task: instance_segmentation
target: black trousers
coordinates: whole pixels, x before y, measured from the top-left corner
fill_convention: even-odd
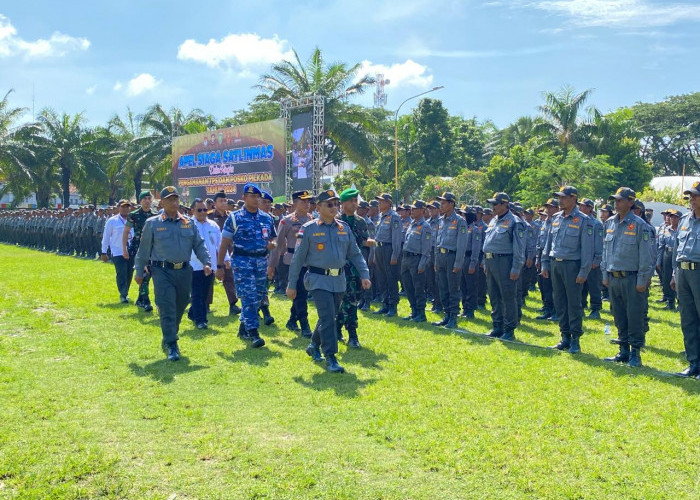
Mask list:
[[[338,352],[338,344],[336,332],[336,317],[341,304],[344,292],[332,292],[320,289],[313,289],[313,297],[318,313],[318,321],[312,335],[312,342],[320,346],[322,352],[327,356]]]
[[[636,287],[637,275],[634,273],[625,277],[616,278],[609,272],[609,294],[612,312],[618,332],[618,338],[621,343],[640,348],[644,346],[645,342],[644,318],[645,314],[646,292],[637,292]]]
[[[125,259],[121,256],[113,256],[112,261],[115,267],[116,273],[116,282],[119,293],[121,297],[127,297],[128,295],[133,274],[134,269],[130,260]]]
[[[586,308],[587,297],[590,296],[590,309],[593,311],[602,309],[602,272],[599,266],[595,269],[591,269],[588,275],[587,280],[583,285],[582,290],[582,306]]]
[[[155,291],[155,301],[158,308],[164,344],[168,345],[177,341],[180,322],[189,301],[192,287],[192,268],[188,266],[178,270],[156,267],[151,268]]]
[[[297,294],[290,308],[290,321],[295,322],[299,320],[308,320],[308,292],[304,285],[304,277],[307,271],[307,267],[302,267],[296,285]],[[289,266],[287,266],[287,271],[288,273]]]
[[[679,268],[677,272],[677,282],[676,286],[678,294],[678,300],[680,312],[681,328],[683,334],[685,349],[687,360],[691,363],[700,361],[700,270],[685,270]]]
[[[441,253],[439,247],[436,251],[437,281],[440,292],[440,299],[444,309],[445,313],[458,314],[459,310],[460,292],[460,284],[462,276],[461,272],[455,273],[453,272],[456,256],[455,252]]]
[[[563,336],[569,336],[579,338],[582,334],[582,327],[583,309],[580,298],[583,285],[575,283],[580,267],[580,260],[573,260],[561,261],[552,260],[550,272],[555,306],[556,312],[559,317],[559,328]]]
[[[469,261],[472,255],[467,255],[462,270],[463,275],[462,279],[463,291],[462,295],[463,307],[464,311],[474,311],[477,309],[478,275],[481,271],[478,265],[474,273],[469,275]]]
[[[510,280],[510,272],[512,265],[512,255],[496,257],[485,260],[487,282],[490,302],[492,311],[491,316],[494,330],[504,333],[514,331],[518,322],[518,308],[516,295],[517,281]]]
[[[424,312],[426,305],[425,282],[426,276],[426,272],[418,274],[418,265],[422,256],[412,256],[404,254],[401,261],[401,277],[412,311],[417,312]]]
[[[380,291],[384,293],[384,304],[390,307],[398,305],[399,299],[399,290],[398,286],[400,270],[398,264],[391,265],[392,246],[380,246],[376,248],[375,253],[377,261],[376,272],[378,284]]]
[[[192,271],[191,305],[187,316],[195,323],[207,322],[207,306],[206,301],[208,293],[214,279],[213,273],[206,277],[203,270],[201,271]]]

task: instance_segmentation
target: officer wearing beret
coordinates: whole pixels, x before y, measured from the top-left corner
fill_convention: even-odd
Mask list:
[[[437,237],[435,267],[440,295],[445,314],[442,320],[432,324],[436,326],[444,326],[448,328],[456,328],[459,309],[461,274],[466,250],[467,236],[467,222],[455,212],[456,196],[450,192],[444,192],[438,199],[441,204],[441,216],[439,222]]]
[[[408,227],[404,238],[401,263],[401,277],[411,308],[411,315],[403,319],[415,322],[426,322],[425,314],[426,300],[425,288],[426,270],[433,265],[430,259],[432,250],[432,229],[424,217],[426,203],[422,200],[416,200],[411,207],[411,221]]]
[[[271,251],[268,263],[268,277],[273,276],[275,268],[286,267],[284,274],[288,277],[289,268],[295,248],[299,231],[304,224],[312,219],[309,214],[310,202],[313,197],[309,191],[303,190],[292,193],[293,205],[295,209],[293,213],[282,218],[278,226],[276,248]],[[290,316],[286,324],[287,329],[297,332],[301,329],[301,334],[305,337],[310,338],[312,334],[308,320],[308,308],[307,301],[308,295],[301,281],[306,269],[302,269],[297,287],[298,292],[290,307]]]
[[[155,300],[159,311],[161,328],[163,337],[162,344],[166,349],[169,360],[176,361],[180,359],[180,351],[177,343],[179,326],[182,316],[189,301],[192,285],[192,269],[189,263],[193,251],[203,266],[204,276],[212,274],[210,257],[205,243],[192,220],[179,213],[179,194],[175,187],[169,186],[161,191],[160,195],[163,206],[163,214],[148,218],[143,229],[141,241],[135,260],[136,281],[140,286],[144,279],[144,274],[147,265],[152,274],[155,287]]]
[[[298,277],[303,267],[308,268],[303,281],[306,289],[312,291],[318,314],[318,322],[306,352],[316,361],[322,361],[321,350],[325,356],[327,369],[332,372],[344,372],[344,368],[338,364],[336,357],[338,343],[336,333],[335,321],[346,287],[345,264],[348,260],[359,271],[363,288],[367,289],[371,286],[368,269],[360,251],[348,225],[336,219],[338,208],[338,195],[332,190],[320,192],[316,198],[320,218],[304,224],[299,232],[296,249],[291,262],[287,295],[292,301],[296,297]]]
[[[647,290],[653,267],[651,248],[653,241],[648,225],[631,211],[637,197],[635,191],[627,187],[621,187],[609,198],[614,200],[616,215],[606,221],[603,247],[603,256],[601,264],[603,279],[603,286],[608,286],[612,312],[618,332],[619,354],[604,359],[611,361],[628,363],[632,367],[642,366],[640,351],[645,343],[644,314]]]
[[[242,301],[242,311],[240,315],[239,337],[250,340],[253,348],[263,347],[266,343],[259,335],[259,326],[258,309],[267,297],[267,261],[268,251],[275,248],[276,232],[272,216],[259,209],[262,192],[257,185],[249,183],[243,186],[243,197],[244,207],[230,214],[224,225],[221,245],[218,256],[216,276],[221,281],[224,277],[224,255],[229,246],[233,244],[232,266],[237,295]]]
[[[123,255],[125,259],[133,258],[137,253],[144,225],[147,219],[158,214],[152,207],[152,196],[150,191],[144,189],[139,196],[139,208],[129,213],[122,236]],[[148,284],[150,280],[150,275],[146,274],[142,283],[139,287],[139,291],[138,298],[135,305],[143,308],[145,312],[150,312],[153,308],[150,301]],[[134,236],[129,243],[130,233]]]
[[[491,204],[495,216],[490,222],[485,232],[483,249],[485,258],[485,270],[490,301],[492,310],[491,314],[493,326],[489,336],[511,341],[515,340],[514,331],[518,322],[518,309],[516,293],[516,287],[525,258],[525,228],[523,222],[509,210],[510,196],[506,193],[500,192],[494,194],[493,198],[486,200]]]
[[[700,378],[700,244],[697,243],[700,237],[700,182],[695,182],[692,187],[683,193],[689,197],[690,211],[682,216],[678,224],[678,230],[674,245],[673,255],[674,275],[671,285],[677,291],[680,316],[686,357],[690,365],[678,375]]]
[[[594,252],[592,266],[587,279],[583,285],[582,296],[582,306],[585,307],[586,303],[586,297],[590,295],[590,306],[591,312],[587,317],[591,319],[600,319],[600,311],[602,308],[602,273],[600,268],[600,264],[602,257],[602,250],[604,231],[602,222],[595,217],[594,206],[593,200],[586,198],[579,200],[579,209],[583,214],[588,216],[593,227],[594,239]]]
[[[580,352],[580,338],[583,333],[582,328],[583,309],[581,301],[583,284],[586,280],[593,261],[594,247],[594,229],[590,219],[578,209],[578,190],[572,186],[563,186],[553,195],[558,196],[561,210],[554,216],[542,255],[542,273],[545,278],[551,275],[555,308],[558,316],[561,340],[554,348],[560,350],[568,350],[572,355]]]
[[[362,288],[360,271],[350,262],[346,262],[344,269],[344,274],[346,278],[346,288],[336,320],[336,335],[338,340],[342,340],[342,329],[344,325],[348,333],[348,346],[360,349],[360,345],[357,332],[358,324],[357,309],[364,292]],[[363,250],[374,244],[374,240],[370,239],[366,221],[356,213],[358,204],[359,190],[352,188],[344,190],[340,195],[341,209],[339,219],[348,225],[364,260],[366,255]]]
[[[403,223],[400,217],[392,208],[393,199],[389,193],[383,193],[376,197],[379,203],[380,219],[377,224],[375,240],[377,245],[376,252],[377,265],[376,272],[379,292],[384,294],[383,305],[375,314],[384,314],[391,318],[396,315],[399,298],[398,282],[400,278],[399,262],[402,240]]]

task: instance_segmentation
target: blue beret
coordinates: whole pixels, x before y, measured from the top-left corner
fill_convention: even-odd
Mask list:
[[[255,184],[251,183],[248,183],[244,185],[243,189],[243,193],[246,194],[257,194],[261,196],[262,196],[262,192],[259,187]]]
[[[262,191],[261,195],[263,199],[264,199],[268,200],[272,202],[274,201],[274,199],[271,194],[265,191]]]

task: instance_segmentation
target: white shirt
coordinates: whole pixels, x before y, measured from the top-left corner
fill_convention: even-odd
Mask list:
[[[126,221],[120,214],[116,214],[108,219],[105,226],[102,238],[102,246],[101,253],[106,254],[108,248],[111,248],[112,256],[123,256],[122,245],[122,237],[124,228]],[[128,241],[132,239],[134,233],[133,228],[130,231]]]
[[[218,226],[214,221],[207,219],[203,222],[200,222],[195,219],[193,219],[199,233],[203,238],[211,259],[211,267],[212,271],[216,271],[217,267],[217,260],[218,252],[222,238],[221,231]],[[193,271],[203,271],[203,266],[202,264],[197,258],[194,252],[192,252],[190,263]],[[226,261],[230,261],[230,257],[227,253],[224,260]]]

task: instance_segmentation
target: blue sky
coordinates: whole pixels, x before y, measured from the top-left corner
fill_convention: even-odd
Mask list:
[[[196,106],[220,119],[245,106],[257,94],[253,86],[273,62],[289,56],[294,48],[304,61],[317,45],[328,60],[363,64],[363,72],[383,72],[391,81],[386,108],[392,110],[404,99],[438,85],[446,87],[431,96],[442,99],[451,114],[492,120],[501,128],[523,115],[536,115],[542,91],[555,91],[568,83],[578,90],[594,88],[590,102],[605,112],[640,101],[653,102],[668,96],[697,91],[700,80],[700,3],[695,0],[546,0],[480,1],[406,0],[391,2],[374,0],[277,2],[124,0],[116,1],[11,1],[0,3],[0,94],[15,89],[9,104],[31,108],[33,93],[37,112],[46,105],[67,113],[84,112],[90,125],[103,124],[116,113],[125,114],[128,105],[137,114],[156,102],[188,111]],[[357,102],[372,105],[370,92]],[[404,106],[400,112],[409,112],[415,101]]]

